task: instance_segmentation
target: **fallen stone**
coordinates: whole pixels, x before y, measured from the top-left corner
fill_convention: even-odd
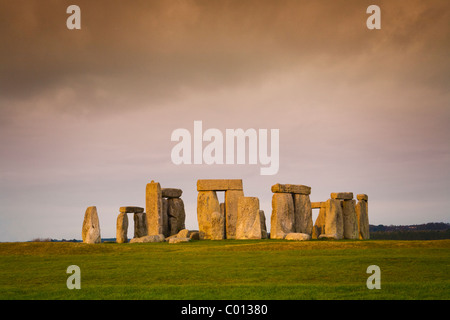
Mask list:
[[[190,242],[192,240],[189,238],[182,238],[176,237],[174,238],[170,238],[168,242],[171,244],[178,243]]]
[[[293,194],[294,206],[294,215],[295,233],[302,233],[310,235],[312,234],[313,223],[312,216],[312,211],[310,199],[309,195],[301,194]]]
[[[120,207],[119,212],[122,213],[140,213],[144,212],[144,208],[140,207],[130,206],[126,206],[124,207]]]
[[[169,198],[177,198],[181,197],[182,193],[182,191],[181,189],[171,188],[163,188],[161,189],[162,195],[162,197]]]
[[[162,197],[161,188],[159,183],[155,183],[152,179],[152,182],[146,185],[146,210],[147,226],[148,234],[164,234],[163,222]]]
[[[289,240],[301,241],[310,240],[311,238],[312,237],[308,234],[302,233],[290,233],[286,235],[284,239]]]
[[[147,228],[146,215],[145,211],[140,213],[134,213],[134,238],[139,238],[147,235],[148,233]]]
[[[331,199],[348,200],[352,200],[353,198],[353,193],[351,192],[342,192],[338,193],[331,193]]]
[[[190,234],[190,231],[187,229],[183,229],[179,231],[177,235],[177,238],[188,238]]]
[[[357,194],[357,200],[363,200],[368,201],[368,195],[366,194]]]
[[[219,212],[220,216],[220,207],[216,192],[214,191],[199,191],[197,199],[197,218],[199,229],[200,235],[200,239],[211,239],[212,231],[212,212]]]
[[[309,195],[311,192],[311,187],[303,185],[283,184],[281,184],[277,183],[271,187],[271,191],[274,193],[289,193],[300,194]]]
[[[243,188],[242,179],[201,179],[197,181],[197,191],[217,191],[238,190],[243,190]]]
[[[238,202],[241,197],[244,197],[244,193],[243,190],[227,190],[225,193],[225,207],[224,214],[225,212],[226,234],[226,239],[236,239],[237,214],[238,216]]]
[[[256,197],[240,197],[238,201],[238,210],[236,226],[236,230],[235,239],[261,239],[262,234],[260,216],[259,203],[259,199]]]
[[[101,237],[99,221],[97,210],[95,206],[91,206],[86,209],[82,229],[82,239],[84,243],[101,243]]]
[[[271,226],[270,235],[271,239],[283,239],[285,235],[289,233],[294,232],[294,209],[293,198],[290,193],[274,193],[272,199],[272,205]]]
[[[200,236],[199,231],[191,231],[189,235],[189,238],[192,240],[200,240]]]
[[[128,226],[128,218],[127,213],[123,212],[118,215],[118,216],[116,224],[116,243],[124,243],[128,242],[127,234]]]
[[[134,238],[130,240],[130,243],[143,243],[160,242],[164,242],[165,240],[165,238],[163,234],[159,234],[157,235],[149,235],[142,237],[138,238]]]
[[[356,202],[355,200],[345,200],[344,199],[342,208],[343,214],[343,220],[344,230],[343,237],[346,239],[358,239],[359,235],[358,228],[358,224],[355,206]]]

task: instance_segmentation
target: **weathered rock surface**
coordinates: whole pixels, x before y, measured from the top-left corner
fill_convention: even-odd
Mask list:
[[[241,197],[244,197],[244,194],[243,190],[227,190],[225,193],[225,211],[226,227],[225,225],[226,231],[226,239],[236,239],[236,231],[238,211],[238,202]]]
[[[243,190],[243,188],[242,179],[201,179],[197,181],[197,191],[216,191],[237,190]]]
[[[319,235],[318,239],[331,240],[339,240],[343,238],[339,238],[336,234],[322,234],[320,235]]]
[[[162,197],[169,198],[177,198],[181,197],[182,193],[182,191],[181,189],[173,188],[162,188],[161,190],[162,194]]]
[[[311,192],[311,187],[303,185],[283,184],[281,184],[277,183],[271,187],[271,191],[274,193],[289,193],[300,194],[309,195]]]
[[[320,209],[324,203],[325,202],[311,202],[311,208],[314,209]]]
[[[197,219],[199,227],[200,239],[211,239],[212,235],[212,212],[218,212],[220,216],[220,207],[216,192],[214,191],[199,191],[197,199]]]
[[[172,235],[177,234],[180,230],[185,229],[185,212],[184,203],[181,198],[168,198],[168,217],[169,221],[168,226],[169,234]]]
[[[165,240],[165,238],[163,234],[159,234],[157,235],[149,235],[142,237],[138,238],[134,238],[130,240],[130,243],[141,243],[160,242],[164,242]]]
[[[267,239],[268,237],[267,229],[266,224],[266,219],[265,214],[263,210],[259,210],[260,219],[261,227],[261,238],[263,239]]]
[[[134,213],[133,217],[134,221],[134,238],[139,238],[147,235],[148,233],[147,228],[146,215],[145,211],[140,213]]]
[[[82,239],[84,243],[101,243],[101,236],[99,220],[97,210],[95,206],[87,207],[85,214],[82,229]]]
[[[368,201],[368,195],[366,194],[357,194],[357,200],[363,200]]]
[[[310,240],[311,238],[312,237],[308,234],[302,233],[288,233],[285,237],[284,239],[289,240],[301,241]]]
[[[184,238],[176,237],[174,238],[170,238],[168,242],[172,244],[175,243],[180,243],[189,242],[192,240],[189,238]]]
[[[128,242],[127,234],[128,228],[128,218],[127,213],[123,212],[118,215],[116,225],[116,242],[119,243],[124,243]]]
[[[313,223],[312,216],[312,211],[310,199],[309,195],[303,194],[293,194],[294,206],[294,213],[295,233],[302,233],[310,235],[312,234]]]
[[[325,227],[326,207],[326,202],[321,202],[321,204],[318,217],[316,219],[312,232],[312,238],[314,239],[318,239],[319,235],[325,233]]]
[[[283,239],[285,236],[287,234],[295,231],[294,209],[293,198],[290,193],[274,193],[272,199],[272,205],[271,226],[270,237],[273,239]]]
[[[354,199],[353,198],[353,193],[351,192],[342,192],[338,193],[331,193],[331,199],[348,200]]]
[[[343,212],[343,214],[344,234],[343,235],[345,239],[358,239],[359,235],[358,228],[358,224],[355,206],[356,202],[355,200],[345,200],[344,199],[342,208]]]
[[[152,180],[152,182],[146,185],[146,207],[147,229],[149,235],[160,234],[164,233],[163,223],[162,196],[161,188],[160,184]]]
[[[344,227],[343,226],[343,215],[342,210],[341,201],[337,199],[329,199],[326,203],[325,227],[325,234],[331,234],[335,235],[338,240],[343,238]]]
[[[144,212],[144,208],[140,207],[132,206],[123,206],[125,207],[120,207],[119,212],[122,213],[140,213]]]
[[[211,214],[211,229],[210,239],[213,240],[220,240],[225,239],[225,217],[219,212],[216,211]]]
[[[370,237],[369,227],[368,208],[368,202],[364,200],[360,200],[356,205],[356,212],[358,224],[359,232],[359,239],[363,239],[362,240],[371,238]]]
[[[256,197],[240,197],[238,201],[238,209],[236,225],[236,239],[261,239],[262,235],[260,216],[259,203],[259,199]]]
[[[170,236],[169,218],[168,213],[169,206],[169,202],[167,198],[162,198],[162,235],[163,233],[166,237]]]

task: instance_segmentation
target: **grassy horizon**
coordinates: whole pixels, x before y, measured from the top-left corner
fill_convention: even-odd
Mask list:
[[[223,240],[219,241],[194,241],[190,243],[171,244],[165,243],[124,244],[109,243],[95,244],[46,242],[0,243],[0,299],[222,299],[431,299],[450,299],[450,278],[447,273],[450,262],[450,240],[410,241],[372,240],[313,241],[295,242],[284,240]],[[367,290],[366,281],[369,276],[366,272],[368,265],[378,265],[381,270],[381,290]],[[81,290],[68,290],[65,284],[70,275],[65,272],[69,265],[78,265],[81,270]]]

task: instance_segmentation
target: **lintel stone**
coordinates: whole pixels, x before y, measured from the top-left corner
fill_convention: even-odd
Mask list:
[[[144,212],[144,208],[140,207],[130,206],[123,206],[125,207],[120,207],[119,212],[122,213],[140,213]]]
[[[238,190],[243,190],[243,186],[242,179],[199,179],[197,182],[197,190],[200,191],[217,191]]]
[[[341,192],[337,193],[331,193],[331,199],[348,200],[352,200],[353,198],[353,193],[351,192]]]
[[[271,187],[271,191],[274,193],[289,193],[300,194],[309,195],[311,192],[311,187],[303,185],[285,184],[281,184],[277,183]]]

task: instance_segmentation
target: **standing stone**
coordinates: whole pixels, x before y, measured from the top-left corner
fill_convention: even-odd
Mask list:
[[[261,239],[262,232],[261,227],[259,204],[259,199],[256,197],[240,197],[238,201],[238,209],[235,239]]]
[[[265,214],[263,210],[259,210],[260,219],[261,227],[261,238],[263,239],[267,239],[268,237]]]
[[[290,193],[274,193],[272,199],[271,229],[270,234],[271,239],[283,239],[286,234],[294,232],[295,225],[293,197]]]
[[[225,237],[225,217],[219,212],[216,211],[211,214],[211,224],[210,231],[211,229],[210,239],[213,240],[223,240]]]
[[[119,243],[124,243],[128,242],[127,234],[128,228],[128,218],[127,213],[123,212],[118,215],[116,226],[116,242]]]
[[[367,199],[367,195],[357,195],[359,200],[356,206],[356,214],[358,223],[359,231],[359,239],[369,239],[370,237],[369,227],[368,208],[368,204],[367,200],[363,200],[363,199]]]
[[[302,233],[310,235],[312,234],[313,223],[312,218],[312,211],[310,199],[309,195],[299,194],[293,194],[294,205],[294,209],[295,233]]]
[[[160,184],[156,183],[152,179],[152,182],[146,185],[146,205],[147,225],[148,235],[154,235],[163,234],[163,225],[162,202],[162,194]]]
[[[134,238],[138,238],[146,236],[148,233],[147,228],[146,215],[145,211],[140,213],[134,213]]]
[[[226,232],[226,239],[236,239],[236,227],[238,211],[238,202],[240,198],[244,196],[243,190],[227,190],[225,193],[225,208],[226,226],[225,224]]]
[[[85,214],[82,229],[82,239],[84,243],[101,243],[101,238],[99,221],[96,206],[92,206],[87,208]]]
[[[356,201],[354,200],[344,200],[343,203],[343,212],[344,234],[344,238],[347,239],[358,239],[359,235],[358,228],[358,224],[356,212],[355,207]]]
[[[317,216],[313,229],[312,234],[312,238],[317,240],[320,235],[325,233],[325,227],[326,207],[326,202],[321,202],[318,218]]]
[[[220,216],[220,207],[216,192],[214,191],[199,191],[197,199],[197,217],[199,229],[200,239],[211,239],[212,231],[211,229],[212,225],[212,212],[218,212]]]
[[[343,215],[342,211],[341,200],[335,199],[329,199],[326,203],[325,227],[325,234],[330,235],[335,235],[335,238],[339,240],[343,238]]]
[[[168,227],[169,231],[169,235],[173,235],[178,233],[181,230],[185,228],[185,212],[184,203],[181,198],[168,198],[168,210],[167,212],[169,220],[169,225]]]
[[[170,236],[169,218],[168,214],[168,210],[169,206],[168,199],[164,198],[162,198],[162,235],[163,233],[166,237]]]

